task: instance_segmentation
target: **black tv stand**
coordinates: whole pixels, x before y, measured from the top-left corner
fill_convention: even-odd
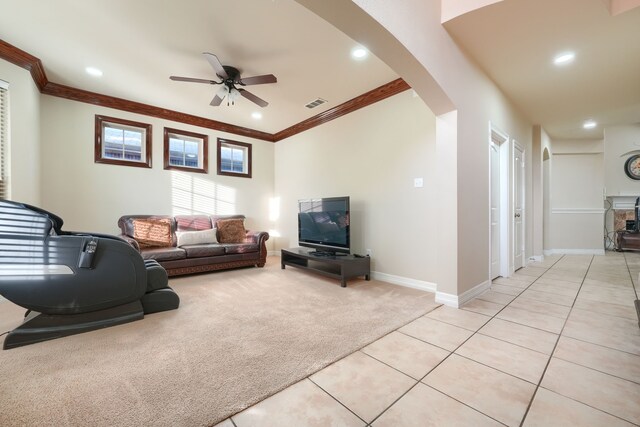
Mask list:
[[[323,251],[316,250],[314,251],[309,251],[308,254],[311,255],[319,257],[327,257],[344,256],[348,256],[348,254],[344,253],[337,252]]]
[[[309,270],[328,277],[340,279],[342,287],[346,287],[346,282],[348,279],[360,276],[364,276],[366,281],[370,280],[370,257],[357,257],[347,254],[332,254],[329,256],[323,255],[319,256],[314,253],[316,252],[306,248],[281,249],[281,268],[284,270],[286,265]]]

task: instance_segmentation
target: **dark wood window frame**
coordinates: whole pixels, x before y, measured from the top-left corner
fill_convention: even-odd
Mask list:
[[[220,175],[233,176],[237,177],[252,178],[252,144],[240,142],[222,138],[217,138],[217,174]],[[221,149],[223,145],[228,145],[241,147],[246,149],[247,161],[247,171],[241,173],[237,172],[223,171],[221,167]]]
[[[8,98],[9,84],[0,79],[0,199],[6,199],[8,195],[9,191],[7,179],[8,149]]]
[[[176,170],[200,173],[208,173],[208,135],[201,134],[187,131],[164,127],[164,170]],[[201,167],[178,166],[170,164],[170,156],[169,147],[170,149],[169,138],[170,133],[179,136],[184,136],[202,140],[202,160]]]
[[[94,159],[95,163],[101,163],[125,166],[148,168],[152,168],[152,126],[149,124],[122,119],[99,115],[95,115],[95,140]],[[145,146],[144,160],[138,161],[132,161],[106,158],[102,156],[103,138],[103,124],[104,122],[118,124],[131,127],[138,128],[145,131],[145,137],[144,148]]]

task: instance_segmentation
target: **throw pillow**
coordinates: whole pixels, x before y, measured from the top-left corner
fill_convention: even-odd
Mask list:
[[[212,227],[212,225],[210,217],[206,215],[176,215],[175,217],[177,229],[176,231],[191,231],[210,230]]]
[[[212,229],[196,231],[190,231],[176,232],[177,240],[177,246],[180,247],[187,245],[207,244],[212,243],[218,243],[216,235],[216,229],[214,228]]]
[[[217,221],[217,226],[219,233],[219,239],[220,243],[243,243],[246,238],[246,231],[244,227],[244,223],[243,219],[224,219]]]
[[[133,219],[134,233],[133,238],[138,242],[141,248],[156,247],[168,247],[172,246],[171,224],[170,219],[166,219]]]

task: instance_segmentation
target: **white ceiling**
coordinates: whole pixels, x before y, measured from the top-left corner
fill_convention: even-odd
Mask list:
[[[550,136],[556,138],[602,138],[605,125],[640,123],[640,7],[612,17],[604,0],[505,0],[459,17],[445,24],[448,31],[534,124],[541,124]],[[564,50],[574,50],[577,56],[572,64],[561,67],[553,66],[553,56]],[[582,122],[589,118],[596,120],[600,126],[591,131],[582,130]]]
[[[355,42],[293,0],[188,0],[0,0],[0,38],[41,59],[49,81],[272,133],[279,131],[397,78],[397,74],[373,55],[362,61],[355,61],[349,56]],[[601,138],[604,125],[640,123],[640,7],[612,17],[603,0],[503,0],[445,23],[447,30],[530,120],[541,125],[553,138]],[[216,54],[224,64],[239,67],[243,77],[272,73],[278,77],[278,83],[246,87],[271,104],[263,109],[242,98],[233,106],[209,107],[218,86],[170,81],[169,75],[216,79],[215,74],[201,53],[206,51]],[[563,68],[554,67],[551,62],[555,53],[569,49],[576,51],[576,62]],[[594,131],[584,131],[580,125],[589,117],[601,123]],[[99,67],[105,74],[100,78],[89,77],[84,70],[86,66]],[[328,99],[328,103],[311,110],[303,106],[318,97]],[[254,110],[264,113],[261,121],[250,118]]]
[[[351,59],[350,52],[357,44],[332,26],[292,0],[50,0],[0,0],[0,38],[42,60],[49,81],[272,133],[279,131],[397,78],[397,74],[381,61],[372,55],[361,61]],[[220,86],[169,81],[170,75],[219,80],[201,52],[215,53],[223,64],[236,66],[244,77],[273,73],[278,79],[277,83],[245,87],[271,105],[261,108],[242,97],[234,106],[227,106],[226,99],[219,108],[208,105]],[[105,74],[100,78],[92,78],[84,72],[86,66],[98,67]],[[326,99],[328,103],[310,110],[304,105],[318,97]],[[261,121],[250,118],[254,110],[263,113]]]

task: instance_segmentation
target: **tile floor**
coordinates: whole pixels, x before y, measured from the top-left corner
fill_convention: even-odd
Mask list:
[[[519,270],[512,277],[495,279],[490,289],[460,310],[442,306],[303,380],[222,422],[219,427],[278,426],[520,426],[623,426],[640,425],[640,330],[633,303],[640,270],[640,253],[609,253],[604,256],[553,256]]]

